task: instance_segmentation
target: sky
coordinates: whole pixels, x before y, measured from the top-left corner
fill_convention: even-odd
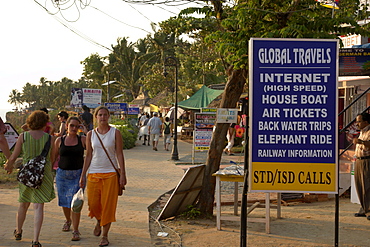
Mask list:
[[[102,56],[108,55],[110,51],[104,47],[109,48],[117,43],[117,37],[127,37],[130,42],[134,42],[152,32],[151,23],[157,23],[176,15],[183,8],[200,5],[193,3],[177,6],[129,4],[121,0],[81,0],[90,4],[82,9],[72,3],[80,0],[62,0],[58,2],[65,2],[65,9],[54,15],[48,14],[42,6],[46,7],[50,12],[56,13],[56,9],[52,6],[52,0],[1,0],[0,5],[0,28],[1,32],[0,45],[0,52],[1,56],[0,63],[0,116],[5,120],[5,113],[16,107],[8,103],[10,93],[14,88],[20,92],[26,83],[38,85],[41,77],[45,77],[47,80],[58,81],[65,77],[76,81],[82,76],[83,68],[80,62],[92,54],[97,53]],[[97,46],[94,42],[101,44]]]

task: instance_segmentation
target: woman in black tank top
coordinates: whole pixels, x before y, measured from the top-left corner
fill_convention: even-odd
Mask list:
[[[59,154],[60,158],[56,174],[56,183],[58,194],[58,205],[62,207],[65,218],[65,222],[62,228],[62,231],[70,231],[70,226],[73,225],[72,241],[76,241],[80,240],[80,233],[78,229],[80,220],[80,213],[71,212],[71,203],[73,196],[79,189],[79,181],[82,171],[84,159],[84,151],[86,143],[86,136],[78,136],[78,129],[83,125],[78,117],[69,117],[66,123],[67,134],[57,138],[54,144],[53,153],[55,159]]]

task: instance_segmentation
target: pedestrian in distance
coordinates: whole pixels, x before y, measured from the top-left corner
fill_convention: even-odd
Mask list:
[[[143,135],[142,131],[140,131],[142,126],[143,126],[143,122],[145,121],[147,117],[146,118],[146,113],[144,112],[143,111],[138,119],[137,124],[137,125],[139,129],[139,140],[142,140],[140,139],[144,136]]]
[[[356,146],[355,151],[355,159],[356,157],[354,172],[355,184],[357,192],[361,207],[358,213],[355,213],[355,217],[367,217],[368,220],[370,220],[370,162],[370,113],[362,113],[356,116],[356,124],[361,134],[357,137],[353,138],[353,142]]]
[[[80,212],[72,212],[71,208],[71,204],[73,196],[79,189],[79,183],[82,171],[84,160],[84,151],[86,144],[86,137],[78,135],[78,130],[83,127],[81,120],[77,117],[72,116],[67,119],[66,126],[67,134],[56,139],[53,150],[53,159],[55,159],[59,156],[60,158],[58,163],[58,167],[56,171],[56,184],[58,195],[58,205],[62,207],[65,218],[65,222],[61,231],[70,231],[71,224],[73,226],[72,241],[79,241],[80,239],[79,225],[80,221]]]
[[[151,141],[152,139],[153,150],[158,151],[157,147],[158,145],[159,138],[161,134],[162,130],[162,121],[158,117],[158,113],[154,111],[153,116],[149,121],[148,124],[148,133],[150,136]]]
[[[9,158],[11,154],[9,147],[9,146],[6,139],[5,134],[7,132],[7,128],[0,116],[0,148],[4,155],[5,155],[6,159],[10,159]]]
[[[227,139],[228,143],[224,150],[224,153],[229,155],[233,155],[233,154],[231,150],[234,145],[235,133],[235,123],[231,123],[229,126],[227,133]]]
[[[164,122],[162,127],[163,131],[164,141],[164,149],[167,151],[169,151],[169,145],[171,144],[172,128],[172,123],[170,121],[169,117],[165,117],[165,122]]]
[[[90,112],[90,108],[85,105],[83,105],[82,108],[84,112],[81,115],[81,117],[83,121],[84,126],[86,127],[87,131],[89,131],[93,129],[93,116]]]
[[[149,147],[150,145],[150,136],[148,132],[148,125],[149,119],[150,121],[149,115],[147,112],[144,116],[142,123],[141,121],[141,126],[139,131],[142,135],[144,137],[144,141],[142,145],[146,145],[146,142]]]
[[[58,119],[61,123],[59,128],[59,132],[54,134],[59,137],[60,136],[62,136],[66,134],[66,120],[68,119],[69,115],[68,113],[64,111],[60,111],[57,115]]]
[[[118,198],[118,181],[121,188],[124,188],[127,182],[125,168],[125,164],[123,150],[123,142],[121,134],[118,130],[108,124],[110,114],[108,109],[103,106],[99,106],[94,113],[94,118],[97,124],[97,128],[88,132],[86,139],[86,155],[80,181],[80,189],[86,187],[86,191],[88,199],[89,213],[89,217],[97,219],[93,234],[97,236],[103,235],[98,246],[109,246],[108,234],[112,223],[116,221],[115,217]],[[119,182],[115,168],[119,170],[120,176]]]
[[[34,212],[34,226],[33,228],[34,232],[33,236],[32,247],[40,247],[42,246],[39,241],[39,237],[44,217],[44,203],[49,202],[55,198],[54,186],[53,179],[50,156],[50,150],[46,158],[46,162],[44,171],[44,175],[41,186],[37,189],[28,187],[26,185],[19,183],[19,196],[18,200],[20,204],[18,210],[16,218],[16,228],[14,231],[15,240],[21,240],[22,238],[23,230],[22,230],[26,217],[28,209],[31,203],[33,204]],[[20,134],[15,146],[13,153],[7,161],[4,169],[11,173],[13,169],[13,165],[18,156],[23,152],[23,162],[25,163],[39,155],[42,151],[50,135],[44,132],[44,130],[49,120],[49,116],[44,111],[38,110],[28,116],[26,123],[30,130]]]

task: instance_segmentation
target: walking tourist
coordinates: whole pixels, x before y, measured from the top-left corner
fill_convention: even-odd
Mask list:
[[[231,123],[229,126],[227,133],[227,139],[228,143],[224,150],[224,153],[229,155],[233,155],[233,154],[231,150],[234,145],[235,133],[235,123]]]
[[[158,117],[158,113],[154,111],[153,116],[149,121],[148,124],[148,132],[152,141],[153,146],[153,150],[158,151],[158,149],[157,148],[160,135],[161,134],[162,122]]]
[[[53,123],[49,120],[44,130],[44,132],[49,134],[53,136],[54,134],[55,128]],[[27,125],[28,124],[24,124],[20,127],[25,131],[28,131],[29,129]],[[48,112],[47,108],[43,107],[45,108],[42,108],[39,110],[44,111],[47,115],[48,113]]]
[[[93,116],[90,112],[89,106],[88,108],[86,105],[83,105],[82,108],[84,111],[81,115],[81,117],[83,121],[85,128],[86,126],[87,131],[89,131],[93,129]]]
[[[108,233],[112,222],[117,221],[115,216],[118,198],[118,177],[115,168],[119,171],[120,175],[119,182],[120,187],[123,189],[127,182],[125,170],[125,164],[123,152],[123,142],[122,137],[119,131],[107,123],[110,116],[109,111],[105,106],[101,106],[95,109],[94,116],[98,126],[92,131],[88,132],[86,142],[86,155],[80,180],[80,188],[87,186],[86,190],[88,199],[89,212],[89,216],[97,220],[93,233],[96,237],[102,235],[99,246],[109,246]]]
[[[66,120],[67,120],[69,116],[67,112],[63,111],[62,111],[57,114],[58,119],[61,123],[59,128],[59,132],[54,134],[57,136],[62,136],[66,134]]]
[[[355,213],[355,217],[367,217],[368,220],[370,220],[370,209],[369,211],[370,203],[370,113],[363,113],[356,116],[356,124],[361,134],[353,139],[353,143],[356,144],[355,153],[355,157],[356,159],[354,171],[355,184],[357,192],[361,207],[358,213]]]
[[[0,148],[3,153],[8,160],[11,154],[10,149],[9,151],[9,146],[6,139],[5,134],[7,132],[7,128],[0,116]]]
[[[141,126],[139,131],[142,135],[144,138],[143,144],[141,145],[146,145],[146,142],[149,147],[150,145],[150,136],[148,132],[148,123],[150,118],[148,113],[147,112],[144,116],[143,121],[141,121],[140,126]]]
[[[44,203],[49,202],[55,198],[55,194],[53,184],[53,178],[51,170],[50,152],[49,150],[47,157],[41,186],[37,189],[28,187],[26,185],[19,183],[19,196],[18,200],[20,203],[16,219],[16,228],[14,231],[15,240],[21,240],[23,232],[22,228],[25,221],[28,209],[31,203],[33,203],[34,213],[34,232],[32,244],[32,247],[42,247],[39,241],[39,237],[44,217]],[[12,172],[14,163],[18,156],[23,152],[23,162],[25,163],[39,155],[42,151],[50,135],[44,132],[44,130],[49,120],[49,116],[44,111],[38,110],[28,116],[26,123],[30,130],[20,134],[15,146],[14,152],[7,161],[4,168],[10,173]]]
[[[166,117],[162,127],[163,131],[164,141],[164,149],[167,151],[169,151],[169,146],[171,143],[172,129],[172,125],[170,121],[169,117]]]
[[[58,167],[56,171],[56,184],[58,195],[58,205],[62,207],[65,218],[66,219],[62,229],[64,231],[70,231],[71,223],[73,227],[72,241],[79,241],[80,239],[79,225],[80,219],[80,212],[72,212],[71,208],[71,204],[73,196],[79,189],[79,181],[81,176],[84,159],[84,151],[86,144],[86,137],[78,135],[78,131],[83,125],[80,119],[77,117],[72,116],[67,119],[66,124],[67,134],[61,137],[58,137],[54,143],[53,154],[55,160],[59,154],[59,158]]]

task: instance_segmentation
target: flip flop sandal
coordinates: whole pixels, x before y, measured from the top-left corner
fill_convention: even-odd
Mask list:
[[[15,240],[19,241],[20,240],[22,239],[22,234],[23,230],[22,229],[20,233],[17,233],[17,230],[14,230],[14,234]]]
[[[100,236],[101,234],[101,229],[100,225],[98,230],[97,226],[96,225],[93,232],[94,236]]]
[[[64,225],[63,226],[62,231],[66,232],[70,231],[71,222],[65,221]]]
[[[35,242],[32,241],[32,247],[42,247],[42,244],[41,246],[40,242],[37,241]]]
[[[107,237],[102,236],[104,237],[101,238],[100,244],[99,242],[99,247],[109,246],[107,245],[109,245],[109,241],[108,241]],[[103,244],[103,240],[105,242],[106,240],[106,243]]]
[[[79,241],[81,239],[80,236],[80,232],[78,231],[73,231],[72,236],[73,234],[71,241]]]

